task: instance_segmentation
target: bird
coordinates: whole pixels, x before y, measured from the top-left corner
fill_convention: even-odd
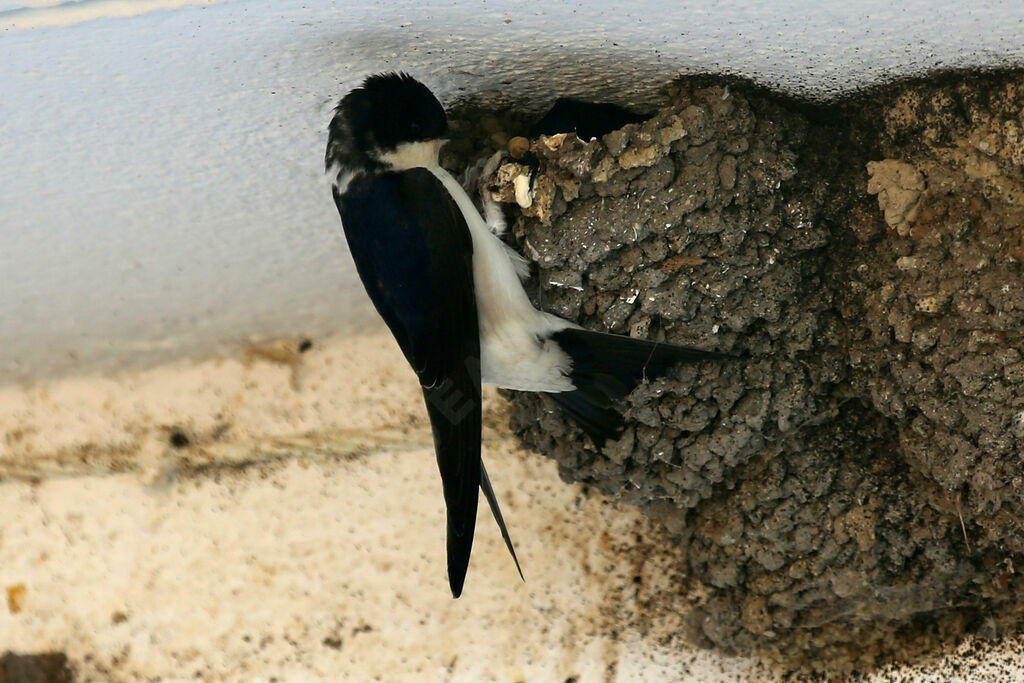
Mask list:
[[[544,135],[551,136],[556,134],[574,132],[582,141],[588,141],[602,136],[632,123],[641,123],[652,118],[652,114],[639,114],[612,103],[599,102],[595,103],[567,97],[560,97],[538,122],[531,127],[528,134],[531,139]]]
[[[455,136],[442,105],[428,87],[403,71],[370,75],[340,100],[329,123],[325,165],[352,259],[368,295],[420,382],[431,427],[446,509],[446,543],[449,586],[454,599],[462,594],[471,554],[480,490],[484,495],[521,578],[523,574],[481,455],[481,382],[512,390],[547,393],[582,429],[599,449],[622,430],[624,422],[613,404],[642,381],[659,376],[676,363],[723,358],[722,354],[587,330],[574,323],[533,307],[522,283],[529,273],[528,263],[488,225],[463,187],[438,163],[440,146]]]

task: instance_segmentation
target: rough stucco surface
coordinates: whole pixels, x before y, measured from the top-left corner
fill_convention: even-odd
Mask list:
[[[728,3],[703,1],[626,3],[334,2],[193,2],[189,0],[54,2],[47,0],[0,1],[0,242],[0,320],[16,322],[0,326],[0,381],[149,363],[168,357],[236,348],[245,338],[314,335],[367,327],[372,318],[345,251],[321,165],[327,120],[338,98],[367,74],[390,68],[411,70],[450,103],[459,95],[484,96],[495,109],[513,101],[519,108],[544,109],[557,95],[581,95],[635,105],[653,100],[658,86],[681,72],[729,72],[806,96],[826,98],[872,83],[937,67],[995,66],[1024,60],[1020,28],[1024,5],[1011,2],[816,2]]]
[[[1021,128],[1024,94],[1019,74],[903,87],[829,109],[801,108],[741,87],[683,82],[655,118],[584,145],[573,137],[541,140],[532,145],[542,164],[535,202],[515,226],[520,245],[539,263],[537,302],[585,326],[734,353],[736,360],[683,367],[641,386],[623,402],[629,424],[622,438],[598,452],[544,397],[515,394],[514,428],[529,445],[558,459],[563,477],[595,484],[607,493],[642,505],[676,532],[690,570],[715,592],[694,625],[700,637],[733,650],[765,649],[788,654],[833,652],[862,663],[967,629],[992,634],[1017,625],[1015,567],[1022,563],[1020,455],[1024,447],[1024,378],[1020,371],[1024,306],[1024,271],[1021,266]]]
[[[445,582],[443,504],[421,392],[393,340],[386,333],[371,338],[322,340],[302,354],[294,343],[255,348],[240,358],[161,367],[111,378],[76,378],[0,391],[0,675],[57,674],[66,660],[75,682],[294,680],[478,681],[711,682],[818,680],[796,669],[692,646],[683,636],[688,615],[714,597],[697,585],[684,563],[686,550],[637,509],[559,482],[553,461],[521,451],[506,428],[509,406],[493,392],[486,392],[484,417],[485,457],[528,580],[519,580],[488,511],[482,509],[465,598],[452,601]],[[892,664],[861,677],[868,682],[1011,682],[1024,659],[1024,637],[994,641],[973,637],[919,665]]]
[[[39,674],[66,657],[76,681],[356,681],[617,680],[729,680],[771,673],[755,662],[691,648],[683,655],[663,643],[678,631],[679,614],[658,610],[657,595],[678,592],[685,581],[673,568],[673,549],[638,511],[559,483],[552,462],[520,451],[506,428],[508,406],[492,391],[485,393],[484,454],[527,576],[521,582],[485,505],[481,512],[465,598],[452,601],[446,584],[443,499],[420,389],[393,339],[386,335],[320,341],[303,353],[295,342],[251,349],[239,358],[165,367],[108,378],[80,378],[0,389],[0,663],[0,681],[24,683],[18,671]]]

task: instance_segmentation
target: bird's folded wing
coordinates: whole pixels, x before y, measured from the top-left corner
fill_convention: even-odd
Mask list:
[[[434,436],[435,446],[447,510],[448,569],[451,589],[456,598],[461,592],[472,546],[481,476],[480,446],[481,406],[479,334],[472,267],[472,239],[463,216],[439,181],[426,168],[357,177],[342,195],[335,189],[335,197],[355,264],[370,297],[420,379]]]

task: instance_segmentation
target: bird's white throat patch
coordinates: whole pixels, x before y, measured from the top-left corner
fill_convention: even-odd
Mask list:
[[[446,140],[431,140],[401,143],[392,151],[379,153],[379,160],[388,165],[395,171],[401,171],[416,168],[430,168],[437,165],[439,150]]]

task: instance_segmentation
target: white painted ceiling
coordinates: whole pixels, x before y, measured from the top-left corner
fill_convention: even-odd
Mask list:
[[[1015,65],[1024,62],[1024,1],[846,0],[568,2],[377,2],[121,0],[12,0],[0,6],[0,381],[141,364],[184,354],[206,354],[258,337],[321,335],[375,324],[349,262],[321,165],[325,127],[336,99],[369,72],[401,68],[416,74],[448,101],[459,95],[489,94],[492,100],[515,99],[541,110],[557,95],[574,94],[638,104],[648,99],[674,74],[710,71],[739,74],[802,96],[824,99],[873,83],[936,68]]]

